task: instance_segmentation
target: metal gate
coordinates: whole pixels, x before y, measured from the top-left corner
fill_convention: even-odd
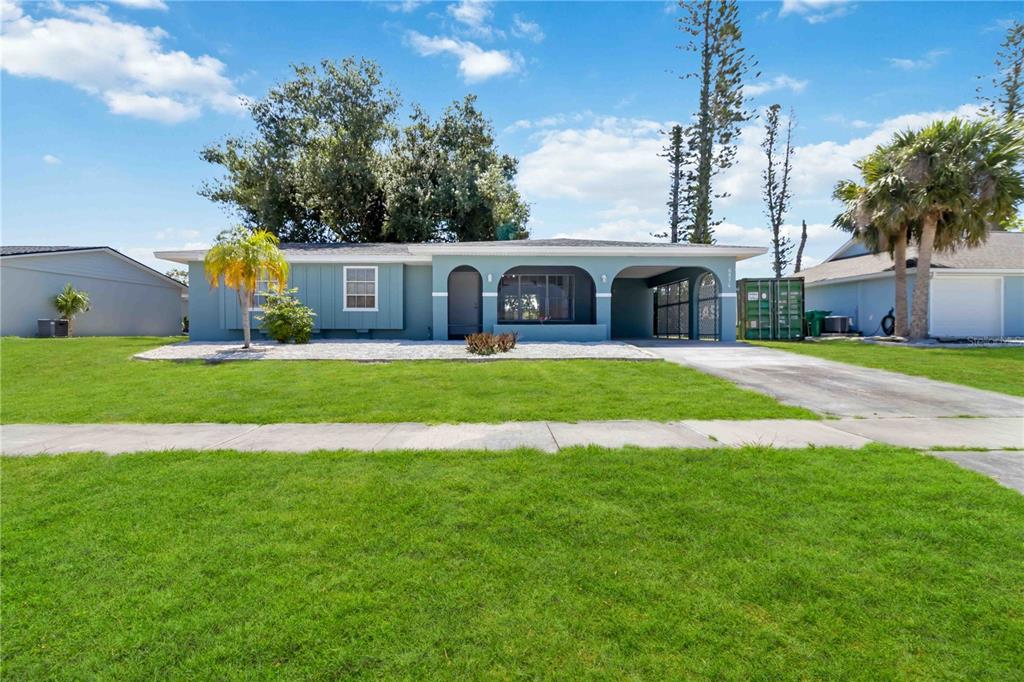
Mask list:
[[[654,336],[664,338],[689,339],[690,300],[689,283],[686,279],[656,287],[654,298]]]
[[[720,341],[720,322],[721,302],[717,280],[712,273],[704,273],[698,280],[698,286],[699,340]]]

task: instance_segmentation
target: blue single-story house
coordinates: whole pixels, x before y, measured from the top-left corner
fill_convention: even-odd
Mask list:
[[[754,247],[560,239],[535,240],[414,244],[281,244],[282,250],[291,266],[289,286],[298,288],[297,296],[316,313],[315,336],[321,338],[453,340],[478,331],[517,332],[523,340],[599,341],[614,338],[668,337],[735,341],[735,262],[766,253],[766,248]],[[156,252],[156,257],[188,265],[190,277],[190,336],[192,340],[230,340],[240,338],[240,317],[235,291],[207,287],[203,269],[204,250]]]
[[[933,255],[930,285],[930,336],[940,338],[985,337],[1024,337],[1024,233],[993,231],[985,243],[977,247]],[[835,315],[852,317],[854,329],[866,335],[881,335],[881,320],[895,304],[893,258],[886,253],[872,253],[858,241],[850,240],[822,263],[796,273],[805,283],[805,309],[829,310]],[[916,279],[916,249],[912,246],[908,251],[908,310]]]

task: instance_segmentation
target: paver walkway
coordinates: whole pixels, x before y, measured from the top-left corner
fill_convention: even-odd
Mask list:
[[[165,345],[134,355],[139,360],[201,360],[209,362],[268,360],[342,360],[366,362],[417,360],[456,360],[473,362],[503,360],[584,359],[657,361],[662,359],[653,353],[630,344],[614,341],[586,343],[580,342],[520,342],[513,351],[487,356],[469,354],[463,341],[314,340],[307,344],[281,344],[271,341],[254,341],[250,349],[244,351],[238,341],[211,342],[185,342]]]
[[[1024,448],[1024,418],[939,419],[929,418],[884,419],[708,421],[653,422],[645,421],[538,422],[476,423],[430,425],[417,423],[377,424],[14,424],[0,426],[0,452],[8,456],[93,451],[110,453],[178,449],[305,452],[322,449],[384,450],[405,449],[427,450],[532,448],[552,452],[565,447],[581,445],[704,448],[752,444],[780,447],[831,446],[858,447],[873,441],[914,448],[957,447],[987,449]]]
[[[670,361],[727,379],[743,387],[763,392],[784,403],[807,408],[820,414],[847,417],[956,417],[965,416],[1024,417],[1024,399],[994,392],[876,369],[868,368],[767,348],[742,344],[708,344],[651,340],[638,340],[633,343]]]

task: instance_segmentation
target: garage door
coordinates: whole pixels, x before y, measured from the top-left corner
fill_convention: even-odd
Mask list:
[[[931,306],[930,323],[932,336],[1002,336],[1002,279],[998,277],[933,277],[931,284]]]

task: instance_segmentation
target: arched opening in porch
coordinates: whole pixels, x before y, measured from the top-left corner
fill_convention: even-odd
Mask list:
[[[697,266],[687,267],[663,266],[631,266],[619,272],[612,284],[611,332],[613,338],[653,338],[701,340],[721,340],[721,288],[717,276],[709,269]]]
[[[497,291],[497,322],[504,325],[594,325],[596,317],[596,288],[591,275],[584,269],[574,266],[518,266],[506,271],[499,280]]]
[[[458,266],[449,273],[447,285],[448,331],[448,339],[463,339],[467,335],[480,332],[482,328],[482,278],[480,272],[471,266]]]

